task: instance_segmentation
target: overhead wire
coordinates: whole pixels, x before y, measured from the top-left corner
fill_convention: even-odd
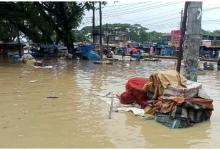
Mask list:
[[[122,7],[124,11],[125,8],[131,8],[129,10],[138,9],[142,8],[140,7],[144,7],[148,6],[146,7],[153,5],[158,4],[158,2],[153,2],[155,3],[150,3],[149,5],[149,3],[141,5],[142,6],[133,6],[131,7],[131,5],[127,7]],[[106,14],[110,12],[111,14],[112,12],[112,10],[106,10],[102,13],[105,14]],[[123,10],[116,10],[115,12],[114,10],[114,14],[116,11],[116,13],[121,11]]]
[[[153,15],[149,16],[145,16],[140,18],[136,18],[133,20],[130,20],[118,17],[117,15],[116,18],[121,18],[119,19],[127,20],[132,22],[133,21],[133,22],[136,21],[140,20],[143,21],[148,20],[149,22],[149,19],[154,18],[152,19],[162,18],[168,16],[170,16],[170,13],[169,15],[165,15],[165,16],[163,15],[177,10],[179,10],[179,8],[171,11],[170,11],[160,14]],[[157,16],[160,15],[159,17],[154,17]],[[142,19],[145,18],[147,19]]]
[[[134,3],[125,4],[117,5],[109,5],[111,6],[106,5],[106,7],[119,7],[117,6],[121,7],[120,6],[128,5],[137,4],[148,3],[146,2],[136,2]]]
[[[159,8],[161,7],[168,6],[180,3],[183,3],[181,2],[175,2],[177,3],[169,2],[171,3],[167,3],[156,5],[149,7],[148,7],[144,9],[134,10],[135,9],[130,9],[126,11],[120,11],[122,10],[116,12],[121,12],[119,13],[115,14],[117,13],[112,13],[112,12],[108,15],[109,14],[104,14],[103,12],[103,17],[101,18],[108,18],[117,16],[121,15],[125,15],[133,13],[138,13],[142,11],[146,11],[147,8],[147,10]],[[133,8],[135,8],[134,6]]]
[[[136,4],[138,3],[130,3],[130,4],[126,4],[126,5],[130,5],[126,7],[123,7],[123,9],[127,8],[131,8],[130,7],[131,4]],[[109,14],[113,11],[111,10],[106,10],[102,9],[104,10],[103,13],[103,14],[109,11],[111,11]],[[146,3],[148,2],[144,2],[140,3],[139,1],[139,4]],[[105,7],[103,8],[107,8],[109,7]],[[86,16],[85,18],[87,18]],[[139,5],[139,7],[140,7],[140,6]],[[98,7],[98,9],[99,9],[99,8]],[[90,17],[91,17],[91,16],[90,15]]]
[[[219,8],[220,8],[220,6],[216,6],[218,7],[206,8],[208,9],[203,9],[203,13],[206,12]],[[210,24],[210,22],[213,23],[219,24],[219,21],[218,20],[204,20],[203,23],[207,23],[205,22],[209,21]],[[163,26],[161,23],[160,25],[156,25],[155,27],[159,26]],[[90,24],[91,21],[87,21],[87,24],[89,22]],[[120,18],[118,16],[118,14],[116,18]],[[147,25],[149,26],[149,24],[144,24]],[[154,18],[154,20],[156,19],[158,18]],[[130,20],[126,19],[129,21],[132,21]],[[167,23],[163,25],[169,24]],[[169,26],[172,25],[171,23]],[[105,18],[107,17],[102,17]],[[157,15],[159,15],[158,13]],[[154,16],[156,16],[155,14]],[[109,17],[111,17],[110,15]],[[139,19],[141,19],[140,17]],[[148,17],[147,19],[149,19]],[[143,21],[142,19],[141,21]]]
[[[181,2],[178,2],[174,3],[171,4],[170,2],[169,5],[159,5],[152,7],[146,8],[144,9],[140,9],[140,10],[133,12],[135,11],[129,11],[129,13],[122,12],[118,14],[112,14],[105,17],[113,17],[121,15],[125,15],[133,13],[137,13],[142,11],[146,11],[146,9],[148,10],[153,9],[160,8],[161,7],[168,6],[180,3]],[[105,18],[104,16],[103,18]]]

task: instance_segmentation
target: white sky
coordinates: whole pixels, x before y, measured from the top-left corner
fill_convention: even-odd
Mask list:
[[[112,1],[108,1],[108,4],[106,6],[102,6],[102,23],[103,25],[107,23],[109,24],[116,23],[126,23],[133,24],[138,23],[145,27],[149,28],[149,31],[155,31],[165,33],[169,33],[173,30],[177,30],[180,28],[181,10],[182,9],[184,10],[185,1],[173,1],[167,0],[157,1],[153,0],[149,1],[144,0],[140,1],[124,1],[120,0],[115,3]],[[210,0],[204,0],[202,8],[203,12],[202,17],[202,29],[210,31],[220,29],[220,1],[214,0],[216,1]],[[92,11],[86,11],[86,14],[78,30],[85,26],[92,26]],[[97,10],[95,14],[96,25],[99,25],[99,10]],[[96,7],[99,7],[99,4],[96,4]]]

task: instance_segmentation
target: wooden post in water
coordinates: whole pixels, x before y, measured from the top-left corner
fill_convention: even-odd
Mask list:
[[[182,23],[181,28],[181,35],[179,47],[178,57],[177,61],[176,72],[177,70],[180,74],[180,70],[182,55],[183,51],[182,47],[183,43],[183,38],[185,34],[186,26],[187,15],[187,11],[189,3],[190,2],[185,2],[184,14]]]
[[[112,101],[111,102],[109,114],[109,119],[111,119],[111,114],[113,106],[113,92],[112,95],[111,99]]]

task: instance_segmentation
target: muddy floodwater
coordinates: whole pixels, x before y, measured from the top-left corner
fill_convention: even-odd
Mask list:
[[[136,116],[130,112],[113,112],[111,120],[109,117],[109,105],[96,95],[98,93],[117,92],[121,93],[125,91],[125,85],[128,80],[133,77],[149,77],[152,72],[164,70],[175,70],[175,60],[162,60],[162,62],[127,61],[123,62],[119,61],[111,65],[107,65],[93,64],[93,62],[84,60],[62,60],[55,58],[44,58],[42,61],[48,65],[52,65],[53,69],[37,69],[29,65],[14,61],[7,57],[0,56],[0,148],[220,148],[220,71],[203,71],[204,74],[198,76],[198,82],[203,83],[203,88],[214,101],[214,110],[211,119],[202,123],[194,124],[192,128],[178,129],[170,129],[152,120],[144,121],[140,116]],[[58,97],[56,98],[46,98],[48,97]]]

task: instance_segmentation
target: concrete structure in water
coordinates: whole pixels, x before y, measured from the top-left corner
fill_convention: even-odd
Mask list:
[[[197,82],[197,75],[198,69],[197,71],[198,65],[199,49],[201,38],[200,31],[201,33],[201,22],[202,14],[201,16],[202,10],[202,2],[189,2],[188,9],[187,28],[186,27],[187,34],[185,35],[185,39],[186,43],[184,46],[184,63],[183,74],[187,79],[192,81]]]

